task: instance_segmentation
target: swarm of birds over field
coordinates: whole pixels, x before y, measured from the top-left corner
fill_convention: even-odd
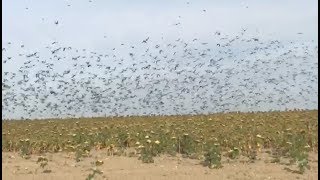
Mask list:
[[[153,42],[151,37],[141,40],[141,44],[129,45],[122,44],[103,53],[65,46],[55,42],[39,51],[29,51],[16,55],[25,57],[25,61],[17,72],[8,72],[4,69],[2,84],[2,108],[4,117],[17,111],[23,112],[25,118],[40,117],[99,116],[154,115],[177,114],[192,114],[237,111],[265,110],[307,107],[311,109],[317,107],[317,89],[318,77],[317,46],[310,44],[299,44],[292,42],[285,44],[276,40],[262,41],[255,37],[249,38],[242,37],[243,33],[233,37],[215,32],[217,43],[207,43],[196,38],[189,42],[179,38],[169,43]],[[5,53],[14,45],[9,43],[2,51],[3,55],[2,64],[15,63],[15,55]],[[117,53],[117,48],[127,48],[127,53]],[[44,58],[40,57],[42,53],[51,55]],[[239,48],[238,43],[244,44],[243,48]],[[27,48],[21,45],[21,49]]]
[[[148,35],[138,43],[132,44],[120,42],[102,52],[84,48],[80,49],[55,41],[43,47],[33,50],[22,44],[7,42],[2,49],[2,63],[4,67],[2,75],[2,119],[19,118],[26,119],[30,118],[108,116],[205,114],[219,112],[242,111],[261,111],[295,109],[317,109],[318,85],[318,47],[315,42],[287,41],[286,42],[247,33],[247,29],[240,28],[238,34],[229,34],[219,31],[213,31],[208,40],[197,37],[188,40],[181,37],[174,39],[167,38],[164,34],[161,41]],[[5,66],[16,66],[16,71],[8,71]],[[60,26],[60,20],[51,23],[55,26]],[[182,23],[178,22],[172,26],[178,26]],[[12,51],[13,47],[21,51]],[[23,62],[16,61],[22,58]],[[206,9],[201,11],[206,14]],[[302,35],[297,31],[297,36]]]

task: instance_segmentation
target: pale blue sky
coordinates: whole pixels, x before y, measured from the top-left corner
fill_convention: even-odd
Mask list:
[[[85,49],[106,54],[110,52],[112,48],[117,47],[117,53],[122,56],[128,56],[130,47],[121,47],[120,43],[136,45],[135,53],[143,51],[150,45],[151,52],[155,44],[167,44],[180,38],[189,43],[193,38],[198,38],[200,42],[208,42],[213,54],[218,40],[214,33],[219,30],[223,36],[236,37],[243,29],[247,29],[245,37],[249,39],[254,37],[259,38],[259,42],[270,42],[270,40],[279,40],[283,46],[277,50],[268,52],[270,56],[266,57],[264,52],[245,57],[240,51],[246,50],[249,45],[238,42],[230,47],[232,52],[237,56],[221,62],[223,68],[233,67],[235,61],[243,58],[249,60],[251,64],[257,63],[257,59],[276,62],[278,60],[293,64],[291,68],[274,65],[279,71],[273,74],[274,78],[287,75],[290,77],[298,71],[309,71],[312,76],[302,75],[295,85],[287,93],[298,101],[287,106],[291,108],[316,108],[318,92],[316,88],[318,74],[316,70],[318,54],[317,48],[318,38],[318,0],[312,0],[246,0],[242,1],[230,0],[226,1],[208,0],[117,0],[110,1],[103,0],[57,0],[4,0],[2,15],[2,44],[6,49],[2,61],[9,56],[13,59],[2,66],[5,71],[17,71],[26,60],[25,55],[38,51],[42,59],[55,64],[54,72],[61,72],[72,68],[70,58],[75,54],[74,49]],[[59,41],[58,46],[72,46],[74,50],[65,55],[67,60],[58,62],[47,60],[52,55],[45,47],[49,45],[54,41]],[[287,107],[265,103],[262,108],[245,107],[237,100],[230,109],[235,110],[259,110],[278,109],[283,110]],[[281,99],[283,95],[273,91],[273,88],[285,88],[274,86],[267,86],[264,79],[253,79],[269,90],[264,91],[265,95],[272,94],[272,98]],[[27,112],[18,108],[15,113],[7,113],[5,117],[21,118]],[[293,49],[292,54],[288,54],[289,59],[283,59],[281,54]],[[35,73],[43,67],[37,66],[30,72],[31,80]],[[222,111],[218,105],[211,104],[213,112]],[[140,44],[145,37],[150,37],[149,44]],[[301,97],[298,92],[306,90],[311,92]],[[304,58],[300,58],[306,54],[304,49],[307,44],[309,54]],[[80,112],[88,116],[95,115],[90,112]],[[155,110],[150,107],[146,111],[151,114]],[[38,113],[39,117],[46,117],[51,115]],[[186,60],[177,58],[174,63],[178,63]],[[102,73],[93,69],[88,69],[89,72]],[[208,93],[212,93],[212,89],[202,89]],[[248,76],[245,72],[243,76],[255,77],[255,73]],[[119,71],[127,67],[118,66]],[[139,57],[138,61],[149,59]],[[232,88],[240,88],[235,83]],[[186,95],[186,103],[191,96]],[[252,43],[249,49],[257,45]],[[56,84],[48,82],[48,86]],[[142,112],[132,112],[137,115]],[[163,51],[170,51],[169,47]],[[265,98],[258,95],[258,99]],[[173,105],[168,102],[167,107]],[[237,92],[237,89],[228,90]],[[168,114],[172,113],[169,107]],[[174,26],[177,22],[181,25]],[[258,87],[257,92],[262,91]],[[170,72],[167,77],[171,78]],[[59,24],[55,25],[57,19]],[[189,112],[188,109],[182,113]],[[137,92],[144,95],[144,92]],[[20,52],[23,56],[18,56]],[[242,71],[238,67],[237,71]],[[23,44],[24,48],[19,47]]]
[[[90,2],[87,0],[13,0],[3,0],[3,30],[3,42],[12,41],[19,43],[23,43],[29,47],[36,48],[54,40],[58,40],[63,43],[70,44],[74,46],[100,48],[107,45],[124,41],[139,42],[148,35],[155,39],[160,38],[161,34],[167,37],[173,37],[192,38],[196,36],[204,38],[208,38],[212,33],[218,30],[228,33],[228,34],[240,31],[242,27],[254,31],[282,39],[297,39],[296,32],[303,32],[302,39],[312,39],[317,40],[318,19],[317,14],[318,1],[314,0],[292,0],[278,1],[274,0],[244,1],[231,1],[201,0],[194,1],[180,0],[142,0],[135,1],[127,0],[108,1],[106,0],[93,0]],[[54,25],[54,20],[59,20],[59,26]],[[172,24],[181,22],[181,26],[172,26]],[[206,8],[206,12],[201,11]],[[103,38],[106,34],[107,38]]]

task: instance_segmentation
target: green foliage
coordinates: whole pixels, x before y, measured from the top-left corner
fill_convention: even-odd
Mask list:
[[[86,143],[85,143],[78,145],[76,148],[75,154],[75,158],[76,162],[82,161],[81,160],[81,158],[84,157],[88,156],[89,151],[90,153],[91,147]]]
[[[215,168],[215,169],[223,167],[221,163],[221,154],[220,149],[218,145],[213,145],[208,151],[205,155],[205,165],[212,169]]]
[[[139,159],[142,160],[143,163],[154,163],[154,159],[153,159],[156,155],[155,151],[154,150],[151,145],[146,145],[146,147],[142,147],[140,152],[140,156]]]
[[[229,152],[228,150],[227,156],[231,159],[235,159],[239,157],[240,153],[239,149],[235,147],[233,147]]]
[[[304,173],[306,168],[309,169],[310,167],[308,164],[308,148],[306,148],[307,144],[306,142],[306,138],[304,133],[298,133],[300,134],[295,134],[290,136],[288,139],[292,141],[291,142],[287,148],[289,149],[287,151],[289,156],[292,160],[292,162],[296,162],[301,173]]]
[[[118,144],[119,144],[121,148],[126,148],[128,145],[127,141],[129,140],[129,135],[123,132],[120,132],[118,135]]]
[[[178,153],[179,153],[187,155],[192,155],[190,154],[195,153],[195,148],[196,144],[193,138],[187,134],[184,134],[181,138],[180,136],[178,143],[179,143],[177,147],[179,148],[177,149]]]
[[[20,143],[21,147],[20,148],[20,154],[23,158],[28,159],[30,158],[31,150],[31,144],[29,139],[24,139],[26,140],[21,140]]]

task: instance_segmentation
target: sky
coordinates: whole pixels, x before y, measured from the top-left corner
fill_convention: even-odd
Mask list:
[[[244,28],[264,34],[264,36],[271,36],[283,39],[297,39],[296,32],[302,32],[305,34],[300,39],[317,40],[318,20],[317,12],[318,12],[317,0],[288,0],[278,1],[274,0],[248,1],[231,1],[201,0],[194,1],[176,0],[165,0],[161,1],[151,0],[140,0],[136,1],[122,0],[117,1],[99,0],[93,0],[90,2],[87,0],[60,0],[52,1],[30,0],[3,0],[2,30],[3,44],[9,41],[25,44],[26,47],[37,48],[55,40],[59,40],[59,42],[76,46],[98,49],[124,41],[133,43],[137,41],[139,42],[148,35],[160,39],[162,35],[168,38],[180,36],[184,38],[191,38],[196,36],[205,38],[217,30],[222,31],[228,34],[236,32]],[[181,26],[173,26],[176,22],[181,22]],[[59,25],[55,26],[54,21],[59,20]],[[207,12],[203,12],[204,8]]]
[[[315,46],[318,42],[318,0],[285,0],[281,1],[271,0],[262,0],[256,1],[252,0],[240,1],[232,0],[228,1],[204,0],[189,1],[185,0],[139,0],[135,1],[127,0],[119,0],[115,1],[103,0],[59,0],[52,1],[33,0],[3,0],[2,5],[2,46],[7,49],[6,53],[16,60],[3,66],[5,71],[16,72],[26,59],[17,56],[18,53],[31,53],[36,51],[40,52],[41,57],[46,57],[45,47],[56,41],[62,46],[69,46],[80,49],[86,49],[98,52],[108,52],[115,47],[119,48],[121,43],[133,45],[139,43],[147,37],[150,37],[150,43],[168,43],[180,38],[186,41],[192,41],[195,37],[202,41],[215,43],[217,40],[213,38],[215,32],[220,32],[224,35],[235,35],[247,28],[247,37],[258,37],[261,41],[265,40],[276,39],[286,44],[293,41],[297,44],[310,43]],[[245,45],[239,44],[232,49],[236,54]],[[66,66],[57,62],[56,66],[62,71]],[[128,53],[128,49],[122,48],[119,53]],[[138,49],[136,51],[142,51],[145,49]],[[24,44],[24,49],[19,48]],[[59,21],[57,26],[54,22]]]

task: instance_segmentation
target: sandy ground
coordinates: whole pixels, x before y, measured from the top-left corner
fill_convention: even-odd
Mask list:
[[[223,168],[219,169],[210,169],[201,165],[201,160],[186,159],[178,156],[176,157],[163,156],[155,158],[155,163],[149,164],[144,164],[136,157],[132,157],[106,156],[106,152],[101,151],[97,152],[91,152],[92,157],[85,158],[79,162],[75,162],[73,154],[61,153],[43,155],[49,159],[47,169],[52,171],[49,173],[43,173],[43,169],[36,162],[39,156],[34,154],[30,159],[24,159],[16,153],[2,152],[2,179],[7,180],[85,180],[92,171],[90,169],[94,167],[93,162],[100,160],[104,161],[103,165],[96,167],[104,173],[101,175],[96,175],[94,179],[124,180],[128,179],[133,180],[178,180],[176,179],[191,180],[238,179],[254,180],[271,179],[277,179],[281,180],[288,179],[292,180],[299,179],[314,180],[318,179],[318,154],[310,154],[310,161],[311,169],[306,171],[303,175],[290,172],[284,170],[287,165],[270,163],[271,158],[265,154],[258,154],[258,160],[254,163],[247,162],[244,158],[234,161],[227,162],[226,159],[223,159]],[[291,169],[296,169],[296,166],[290,166]]]

